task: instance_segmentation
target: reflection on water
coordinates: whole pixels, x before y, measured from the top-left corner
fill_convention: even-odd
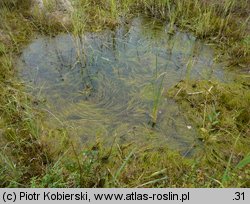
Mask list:
[[[167,89],[182,79],[197,78],[204,79],[223,78],[223,73],[213,61],[213,50],[209,47],[188,34],[179,32],[172,36],[167,34],[167,27],[158,22],[143,18],[136,18],[129,24],[121,26],[114,31],[107,30],[101,33],[88,33],[80,38],[65,34],[52,38],[43,37],[36,40],[23,51],[20,62],[20,74],[24,80],[32,85],[34,94],[46,97],[49,111],[59,119],[64,125],[72,129],[71,133],[79,136],[85,142],[101,137],[108,140],[116,137],[118,142],[155,143],[168,144],[172,148],[185,151],[194,143],[196,136],[195,128],[186,120],[174,101],[163,97]],[[160,89],[159,103],[157,103],[157,122],[154,128],[150,125],[151,117],[158,89]],[[159,83],[159,76],[161,76],[161,87]],[[56,123],[51,116],[51,122]]]

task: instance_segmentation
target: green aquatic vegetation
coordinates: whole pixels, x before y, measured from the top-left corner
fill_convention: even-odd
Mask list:
[[[159,112],[159,108],[164,91],[164,79],[166,74],[165,72],[156,77],[153,93],[154,96],[153,105],[151,116],[152,124],[153,128],[156,125]]]
[[[153,87],[153,106],[151,116],[151,121],[150,121],[153,128],[156,125],[158,116],[159,108],[161,101],[164,90],[164,80],[166,72],[164,72],[160,74],[158,72],[158,57],[156,53],[155,62],[155,77]]]
[[[80,144],[78,140],[68,139],[69,132],[56,126],[52,127],[43,122],[43,118],[48,116],[39,108],[45,104],[26,93],[22,83],[16,79],[15,58],[29,41],[38,34],[43,34],[53,36],[60,32],[71,32],[78,37],[82,35],[87,31],[99,31],[109,27],[114,28],[120,20],[120,16],[129,16],[133,13],[142,12],[169,22],[171,34],[177,25],[182,29],[192,31],[197,37],[208,40],[217,45],[230,60],[230,65],[239,66],[246,70],[249,63],[249,46],[248,21],[249,5],[247,0],[232,1],[168,0],[125,0],[118,3],[112,0],[103,1],[87,0],[77,0],[76,12],[71,15],[71,25],[64,25],[48,18],[36,9],[31,13],[29,0],[1,0],[0,5],[0,86],[0,112],[1,116],[0,127],[1,144],[0,161],[0,179],[2,187],[171,187],[222,187],[222,185],[230,187],[249,187],[249,107],[249,83],[240,81],[227,84],[204,81],[195,82],[191,81],[182,82],[172,89],[174,97],[197,126],[201,135],[198,139],[204,146],[197,157],[188,159],[164,146],[158,149],[147,147],[137,149],[129,145],[123,145],[115,144],[112,149],[99,143],[92,146],[79,147],[75,145],[75,152],[69,143]],[[163,96],[163,83],[165,75],[160,74],[156,78],[158,83],[154,90],[152,114],[152,121],[157,121],[160,100]],[[86,105],[87,114],[81,113],[80,118],[84,121],[96,114],[99,120],[103,120],[103,114]],[[89,130],[85,126],[86,134],[108,135],[107,126]],[[130,128],[129,124],[125,124],[121,129],[124,133]],[[154,134],[145,128],[142,132],[149,135]],[[232,150],[237,135],[241,136]],[[84,54],[79,45],[79,57]],[[145,97],[153,99],[147,92]],[[105,118],[107,124],[113,121]],[[74,127],[67,123],[69,129]],[[129,108],[133,108],[133,101]],[[223,175],[226,175],[223,183]],[[131,137],[134,136],[131,130]]]

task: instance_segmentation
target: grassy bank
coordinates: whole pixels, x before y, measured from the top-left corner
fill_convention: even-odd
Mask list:
[[[170,32],[174,32],[177,26],[182,29],[192,31],[199,39],[204,39],[211,43],[219,47],[220,53],[219,59],[223,54],[223,59],[230,63],[227,64],[232,66],[239,65],[242,67],[248,67],[249,65],[250,44],[249,33],[249,1],[242,0],[240,1],[228,0],[222,1],[204,0],[184,1],[180,0],[174,1],[169,0],[163,1],[160,0],[156,1],[139,1],[139,7],[145,6],[143,10],[153,16],[169,21],[170,25]]]
[[[219,162],[224,163],[225,171],[222,177],[222,183],[230,182],[239,178],[245,178],[248,187],[249,185],[249,148],[249,127],[250,117],[249,108],[250,98],[249,83],[247,82],[241,84],[237,82],[226,84],[214,81],[206,81],[182,81],[179,83],[169,91],[169,96],[173,98],[178,102],[185,113],[188,117],[199,129],[199,139],[204,146],[204,158],[217,168]]]
[[[36,8],[31,10],[29,0],[15,1],[3,1],[0,7],[0,124],[1,149],[0,156],[0,175],[1,187],[249,187],[250,174],[249,169],[249,148],[250,142],[249,133],[249,108],[250,102],[248,74],[231,84],[222,84],[218,82],[198,81],[189,81],[181,82],[170,90],[168,97],[172,97],[179,103],[189,118],[193,120],[200,132],[201,138],[199,138],[203,150],[193,158],[183,158],[179,153],[171,151],[166,147],[153,148],[149,147],[138,148],[132,145],[120,145],[115,142],[108,148],[103,146],[101,141],[91,144],[87,147],[81,148],[72,139],[68,138],[67,129],[50,129],[43,125],[43,118],[47,116],[40,108],[43,102],[36,99],[25,92],[24,87],[16,77],[15,61],[24,46],[33,38],[38,35],[55,35],[60,32],[73,32],[76,36],[88,31],[99,31],[107,27],[112,28],[119,24],[123,17],[127,18],[138,13],[142,13],[168,21],[170,25],[170,32],[174,33],[177,28],[192,32],[198,37],[216,45],[218,52],[218,59],[228,62],[227,64],[245,72],[249,71],[250,46],[248,16],[250,11],[249,2],[245,0],[235,1],[229,0],[222,1],[196,0],[192,1],[176,0],[125,0],[121,1],[105,0],[98,1],[92,0],[76,0],[73,4],[76,10],[71,14],[70,21],[63,24],[56,18],[49,18]],[[46,4],[51,12],[56,8],[54,4]]]

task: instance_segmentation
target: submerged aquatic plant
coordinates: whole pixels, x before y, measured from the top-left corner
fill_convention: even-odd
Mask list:
[[[162,96],[164,92],[164,89],[163,84],[166,73],[167,72],[165,72],[161,74],[157,77],[156,81],[156,84],[154,90],[154,96],[153,107],[151,115],[151,119],[152,127],[154,127],[156,125],[158,116],[159,108]],[[159,84],[157,82],[160,81]]]
[[[158,116],[158,112],[162,96],[162,95],[164,91],[164,80],[166,73],[167,72],[164,72],[159,75],[158,74],[158,63],[157,56],[156,54],[155,68],[156,66],[155,79],[155,80],[153,92],[154,96],[153,105],[151,116],[151,121],[150,121],[153,128],[156,125]]]
[[[46,127],[41,128],[40,118],[31,107],[32,98],[25,100],[27,94],[20,90],[21,85],[16,83],[13,71],[13,57],[20,51],[21,47],[31,39],[37,32],[51,35],[58,32],[59,25],[54,26],[53,22],[48,21],[34,9],[32,15],[26,7],[31,4],[29,0],[0,0],[0,15],[1,19],[0,32],[0,39],[6,48],[1,45],[0,52],[0,96],[0,104],[1,120],[0,128],[1,141],[0,164],[1,172],[0,179],[2,187],[29,187],[31,181],[34,186],[45,187],[69,187],[80,186],[83,182],[85,187],[102,187],[104,183],[110,181],[118,186],[129,187],[133,186],[166,187],[218,187],[216,180],[220,180],[225,166],[232,141],[232,135],[237,135],[240,131],[243,135],[239,140],[228,165],[227,172],[225,177],[227,186],[249,187],[249,165],[250,161],[249,148],[249,127],[249,115],[248,106],[250,96],[247,92],[248,82],[241,83],[245,88],[241,90],[236,88],[230,94],[231,85],[216,91],[208,95],[208,99],[213,96],[219,97],[216,103],[220,105],[220,110],[209,111],[213,114],[208,115],[209,122],[205,124],[207,128],[210,123],[219,127],[216,129],[208,129],[207,134],[218,137],[219,142],[213,140],[213,153],[216,146],[216,153],[226,155],[219,160],[208,155],[197,162],[187,160],[179,155],[169,151],[165,148],[155,152],[144,149],[132,156],[132,149],[117,148],[116,152],[112,151],[111,157],[103,162],[104,154],[96,155],[96,148],[86,148],[86,154],[72,154],[79,157],[80,166],[77,159],[73,159],[68,155],[62,161],[50,152],[55,152],[55,145],[46,148],[49,142],[40,142],[47,132],[53,132]],[[97,1],[91,0],[75,0],[83,3],[78,8],[87,8],[76,15],[87,15],[82,17],[78,16],[72,26],[81,35],[87,24],[95,30],[110,22],[110,19],[115,18],[119,12],[120,5],[128,11],[136,10],[131,6],[135,6],[164,20],[170,20],[171,26],[175,24],[185,29],[192,30],[198,37],[209,39],[224,48],[230,57],[230,63],[245,66],[249,57],[249,38],[244,34],[248,23],[249,17],[243,24],[237,19],[247,11],[248,0],[205,1],[201,0],[169,0],[170,10],[166,5],[166,0],[129,0],[119,1],[119,6],[115,5],[118,1],[112,0],[113,4],[111,8],[106,0]],[[185,97],[190,106],[186,111],[191,111],[191,115],[198,124],[202,124],[204,105],[204,94],[185,94],[181,90],[185,90],[185,85],[175,96]],[[164,90],[163,85],[165,74],[156,75],[152,116],[152,122],[156,124],[161,97]],[[55,144],[61,140],[61,131]],[[197,90],[190,90],[200,93],[199,85]],[[62,153],[68,148],[62,147]],[[216,5],[221,3],[225,8]],[[218,123],[218,115],[222,120]],[[206,103],[209,110],[210,103]],[[107,146],[102,146],[105,151]],[[125,159],[122,155],[128,155]],[[186,101],[182,98],[180,102]],[[113,171],[115,176],[111,176]]]

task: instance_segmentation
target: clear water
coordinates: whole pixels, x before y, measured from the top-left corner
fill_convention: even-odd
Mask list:
[[[107,30],[100,33],[87,33],[79,38],[69,34],[63,34],[52,38],[42,37],[35,40],[24,50],[19,64],[20,70],[20,75],[32,89],[33,94],[38,97],[44,97],[47,101],[46,110],[48,110],[48,123],[69,128],[71,135],[80,138],[83,143],[99,139],[110,141],[116,138],[116,142],[125,142],[141,144],[168,144],[170,148],[184,152],[190,149],[196,141],[197,133],[191,122],[186,119],[176,103],[172,100],[166,97],[166,91],[181,80],[190,78],[199,79],[221,79],[225,77],[220,65],[214,62],[214,52],[212,48],[187,33],[178,32],[173,35],[169,35],[167,26],[159,22],[145,18],[140,17],[133,19],[130,23],[122,25],[114,30]],[[157,107],[157,124],[152,128],[152,117],[153,107]],[[155,103],[158,97],[160,103]]]

